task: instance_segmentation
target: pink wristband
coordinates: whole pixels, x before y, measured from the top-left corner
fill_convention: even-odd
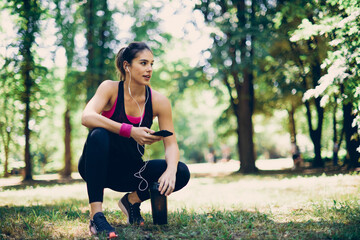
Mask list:
[[[131,130],[133,126],[134,125],[123,123],[122,123],[119,133],[119,135],[127,138],[130,138]]]

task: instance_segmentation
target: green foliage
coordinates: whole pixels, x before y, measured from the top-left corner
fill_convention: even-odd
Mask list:
[[[57,40],[56,45],[60,46],[64,48],[67,62],[66,66],[66,74],[64,78],[64,97],[67,103],[67,107],[75,110],[76,108],[82,106],[79,103],[83,101],[84,87],[84,82],[85,74],[76,70],[75,65],[79,58],[76,53],[75,38],[78,32],[84,28],[81,21],[81,9],[78,4],[74,4],[74,2],[69,0],[54,0],[55,6],[51,11],[54,12],[55,20],[58,30],[56,34],[57,36]]]
[[[126,14],[132,16],[135,20],[133,25],[131,26],[130,31],[133,35],[133,41],[143,41],[147,42],[152,49],[156,57],[161,56],[164,52],[163,45],[171,41],[172,36],[171,35],[160,30],[159,25],[161,20],[157,17],[159,14],[160,10],[164,7],[166,3],[162,1],[155,2],[133,1],[126,1],[125,7],[127,6],[126,10]]]
[[[255,123],[260,127],[270,127],[267,122],[256,122],[257,114],[273,119],[283,126],[281,134],[288,130],[287,116],[272,116],[282,110],[295,111],[297,132],[302,135],[309,133],[309,124],[306,118],[306,109],[302,100],[304,94],[311,104],[314,97],[322,97],[321,105],[325,110],[323,137],[321,141],[323,152],[327,157],[331,157],[332,112],[336,105],[337,126],[340,130],[342,126],[341,103],[353,102],[358,124],[360,95],[359,82],[359,5],[357,1],[307,1],[303,0],[289,1],[277,1],[278,6],[266,1],[200,1],[196,7],[194,16],[201,11],[213,32],[211,36],[213,43],[212,47],[203,53],[203,61],[197,66],[190,66],[190,59],[177,59],[169,62],[170,49],[188,49],[185,47],[194,43],[187,41],[185,28],[184,39],[176,39],[161,28],[161,15],[168,1],[124,1],[121,8],[112,10],[103,1],[85,1],[61,0],[40,2],[31,1],[40,4],[28,19],[39,24],[26,28],[26,18],[20,17],[24,12],[23,0],[1,2],[16,20],[17,39],[13,39],[10,45],[4,46],[8,52],[1,59],[0,106],[5,114],[0,115],[1,145],[1,163],[4,163],[6,141],[10,142],[10,165],[18,159],[23,159],[21,147],[24,139],[20,123],[24,112],[22,74],[24,60],[29,60],[34,82],[31,89],[31,126],[32,138],[31,153],[36,165],[47,159],[46,169],[56,171],[61,166],[63,150],[62,142],[63,134],[62,113],[67,108],[71,108],[72,113],[74,156],[79,157],[87,130],[80,126],[80,114],[85,102],[85,90],[93,91],[105,79],[116,79],[113,58],[118,49],[118,43],[127,44],[132,41],[145,41],[152,47],[155,59],[152,87],[168,97],[173,105],[173,118],[180,148],[185,161],[202,161],[210,143],[219,151],[222,144],[229,144],[233,151],[237,150],[236,139],[238,126],[234,107],[240,101],[238,89],[244,79],[243,69],[249,68],[253,74]],[[47,32],[43,26],[52,28],[54,19],[56,24],[56,43],[51,47],[52,55],[64,47],[67,60],[66,70],[41,66],[38,50],[43,48],[37,39],[44,39]],[[277,142],[269,129],[260,133],[255,132],[256,152],[259,157],[267,150],[275,150]],[[28,40],[38,43],[31,46],[32,58],[26,59],[16,52],[23,53],[26,46],[22,40],[25,33],[36,36]],[[320,60],[322,77],[318,85],[312,82],[315,57]],[[159,144],[149,147],[151,158],[163,157],[163,146]],[[77,45],[75,39],[83,36],[89,39],[90,35],[94,38],[85,46]],[[247,11],[241,12],[237,10],[241,2],[245,3]],[[58,71],[64,71],[64,79],[59,79]],[[125,25],[129,27],[129,33],[121,32]],[[7,129],[11,129],[11,137],[6,139]],[[93,48],[93,55],[83,58]],[[312,108],[309,113],[314,116],[316,112]],[[118,32],[122,39],[115,39]],[[316,124],[318,119],[313,119],[311,123]],[[342,94],[341,85],[345,86]],[[112,21],[115,15],[117,22]],[[218,119],[214,125],[213,119]],[[231,99],[235,105],[231,106]]]
[[[15,140],[16,135],[21,135],[21,130],[17,124],[15,124],[21,120],[21,102],[12,96],[19,95],[15,93],[17,88],[16,86],[15,75],[16,75],[11,69],[12,62],[11,59],[4,59],[4,64],[0,71],[0,80],[1,78],[0,87],[0,110],[2,114],[0,116],[0,137],[1,147],[0,151],[1,155],[0,159],[2,164],[4,164],[4,175],[6,176],[9,171],[11,170],[10,166],[11,162],[9,160],[13,158],[12,154],[20,144]]]
[[[113,28],[112,11],[110,11],[108,6],[107,1],[100,1],[90,0],[82,4],[83,17],[86,31],[86,44],[87,56],[86,75],[83,79],[87,92],[86,103],[92,98],[101,82],[107,79],[111,79],[114,75],[114,65],[112,61],[114,58],[115,54],[113,50],[116,44]]]
[[[32,163],[30,145],[30,133],[35,127],[41,118],[45,117],[50,97],[53,92],[51,87],[50,72],[47,68],[39,65],[40,60],[36,54],[36,38],[40,31],[40,25],[39,23],[41,16],[45,11],[42,9],[40,1],[9,1],[4,7],[10,11],[12,15],[16,16],[17,22],[17,33],[19,40],[15,42],[11,46],[18,48],[19,54],[14,54],[8,58],[12,61],[10,67],[14,72],[14,78],[9,81],[18,81],[17,91],[14,91],[13,98],[18,99],[23,103],[24,112],[22,118],[24,122],[25,148],[26,179],[31,179]]]
[[[320,35],[325,35],[331,40],[330,44],[332,48],[328,53],[328,57],[324,61],[322,67],[327,69],[327,74],[322,77],[320,84],[313,89],[309,90],[304,97],[306,99],[313,97],[317,97],[324,94],[326,97],[322,104],[325,105],[330,100],[330,96],[335,95],[340,97],[339,101],[350,102],[354,103],[357,108],[360,99],[359,88],[360,75],[358,69],[360,54],[358,50],[360,45],[358,34],[360,27],[359,14],[360,16],[360,5],[355,1],[344,1],[337,3],[334,1],[328,1],[330,5],[338,7],[340,11],[325,13],[323,17],[313,24],[305,21],[300,25],[298,30],[294,32],[292,40],[295,41],[302,39],[307,39],[313,36]],[[345,87],[344,95],[341,97],[339,87],[343,83]]]
[[[252,115],[254,111],[254,83],[257,82],[258,60],[261,59],[266,51],[264,48],[268,32],[268,26],[270,23],[272,7],[267,2],[249,1],[243,1],[203,1],[195,7],[203,13],[206,22],[214,29],[211,37],[213,40],[213,46],[209,49],[210,55],[204,68],[206,72],[211,80],[223,83],[227,89],[230,102],[229,108],[232,108],[223,115],[225,115],[231,112],[236,118],[236,133],[238,137],[238,148],[241,165],[241,171],[250,172],[255,171],[255,162],[252,125]],[[222,118],[223,123],[227,118]]]
[[[354,115],[353,126],[357,125],[358,132],[353,135],[353,139],[359,141],[360,129],[360,117],[359,113],[360,109],[360,89],[359,85],[360,81],[360,73],[359,69],[360,59],[360,40],[358,34],[360,27],[360,4],[356,1],[328,1],[326,5],[330,8],[336,8],[336,11],[323,11],[322,16],[313,23],[304,20],[293,34],[292,41],[304,40],[318,36],[324,36],[329,39],[331,48],[328,52],[327,57],[323,62],[322,68],[327,70],[327,73],[319,79],[319,84],[305,93],[304,100],[312,98],[318,98],[323,95],[321,103],[323,106],[327,105],[335,100],[337,104],[341,103],[345,105],[349,103],[353,105],[353,111]],[[356,151],[360,152],[359,146]]]

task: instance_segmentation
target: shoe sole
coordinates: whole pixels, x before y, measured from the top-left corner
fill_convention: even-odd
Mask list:
[[[121,200],[121,199],[118,201],[118,205],[121,210],[127,217],[127,224],[130,224],[129,219],[129,215],[126,209],[126,208],[123,204]]]
[[[92,236],[96,238],[94,239],[99,239],[98,235],[97,237],[98,233],[94,227],[90,226],[89,228],[90,236]],[[107,239],[111,239],[116,238],[119,236],[114,232],[110,232],[108,236],[107,235]]]
[[[130,221],[129,220],[129,214],[126,208],[122,202],[121,199],[118,201],[118,205],[121,210],[127,217],[127,224],[131,225]],[[144,226],[144,224],[146,223],[142,222],[138,225],[140,226]]]
[[[114,232],[110,232],[108,236],[107,235],[107,239],[113,239],[118,237],[118,235]],[[96,238],[94,239],[99,239],[99,236],[98,238],[97,233],[94,233],[91,229],[90,231],[90,236]]]

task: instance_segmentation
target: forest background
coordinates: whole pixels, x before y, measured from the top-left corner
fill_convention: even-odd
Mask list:
[[[183,162],[206,162],[209,151],[220,157],[223,149],[230,149],[231,158],[240,160],[239,168],[233,170],[251,174],[257,171],[255,163],[257,159],[281,158],[291,156],[291,143],[298,146],[306,163],[313,167],[323,167],[329,163],[348,168],[359,167],[360,87],[360,16],[360,4],[357,0],[337,1],[333,0],[289,1],[280,0],[186,1],[155,0],[147,1],[13,0],[0,0],[0,31],[0,113],[0,169],[2,177],[22,173],[24,180],[31,180],[34,174],[45,173],[59,173],[64,177],[70,177],[76,167],[88,130],[80,124],[81,113],[86,103],[93,95],[100,83],[107,79],[118,79],[114,65],[114,58],[118,50],[132,41],[146,41],[154,51],[155,63],[151,86],[163,93],[171,100],[175,127]],[[148,158],[163,158],[163,147],[160,143],[147,147]]]

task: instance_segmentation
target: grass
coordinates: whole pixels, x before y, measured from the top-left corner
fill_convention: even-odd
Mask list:
[[[168,198],[169,214],[169,224],[165,226],[152,225],[151,209],[148,202],[142,204],[142,209],[146,224],[142,227],[126,225],[125,217],[116,207],[117,200],[124,194],[105,190],[104,208],[108,221],[116,227],[121,239],[360,239],[360,174],[340,174],[329,176],[324,174],[319,176],[310,175],[306,176],[296,175],[236,175],[192,178],[187,187]],[[88,218],[89,214],[85,184],[81,182],[77,182],[70,184],[58,184],[21,187],[7,187],[0,191],[0,239],[92,239],[88,233]]]

